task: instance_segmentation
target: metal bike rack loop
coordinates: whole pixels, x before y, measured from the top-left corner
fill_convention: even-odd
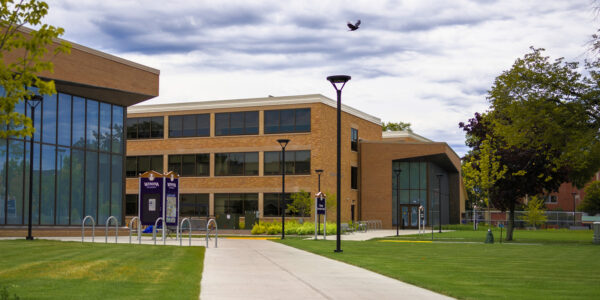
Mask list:
[[[82,244],[84,241],[84,235],[85,223],[88,218],[91,219],[92,225],[92,242],[94,242],[95,230],[95,222],[93,217],[89,215],[88,215],[83,219],[82,224]]]
[[[156,230],[158,222],[161,221],[162,227],[162,231],[163,245],[166,245],[166,235],[165,237],[166,224],[163,218],[161,217],[159,217],[155,222],[155,224],[153,228],[153,233],[154,245],[156,245]]]
[[[108,227],[110,223],[111,220],[114,220],[115,226],[115,243],[118,243],[118,221],[115,216],[109,216],[111,217],[107,218],[105,226],[105,243],[107,243],[108,237]]]
[[[192,232],[191,223],[190,218],[184,218],[181,222],[179,227],[178,230],[178,235],[180,243],[180,246],[182,246],[182,235],[184,222],[188,221],[189,237],[189,246],[191,246]]]
[[[209,245],[209,227],[212,221],[213,224],[214,222],[215,228],[215,248],[218,248],[217,244],[218,238],[218,227],[216,222],[215,219],[210,219],[207,223],[206,232],[207,230],[206,237],[206,246],[208,249]]]
[[[141,222],[138,217],[135,217],[131,219],[129,223],[129,244],[131,244],[131,234],[133,222],[137,220],[137,223],[138,243],[141,244]]]

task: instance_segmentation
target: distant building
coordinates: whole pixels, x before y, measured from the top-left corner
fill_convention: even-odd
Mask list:
[[[320,177],[322,192],[336,193],[336,102],[321,95],[294,96],[150,105],[138,105],[128,108],[127,131],[126,191],[127,195],[126,215],[131,216],[137,215],[138,174],[151,169],[161,172],[174,171],[182,176],[180,189],[181,215],[187,216],[223,218],[227,215],[243,217],[248,213],[257,213],[261,219],[279,219],[284,205],[279,201],[281,190],[281,148],[276,139],[291,139],[286,149],[286,198],[289,204],[290,193],[303,190],[314,194],[318,192],[319,177],[314,170],[325,170]],[[446,143],[436,143],[410,132],[381,133],[381,119],[343,105],[342,122],[341,221],[377,219],[387,228],[396,224],[396,199],[401,203],[399,208],[405,228],[417,227],[415,209],[420,204],[426,208],[426,220],[430,224],[429,215],[433,216],[433,225],[439,221],[439,200],[438,187],[441,183],[442,223],[458,223],[464,208],[464,196],[461,191],[459,158]],[[402,168],[397,189],[393,168]],[[335,220],[335,211],[329,210],[328,220]],[[437,174],[442,174],[438,181]]]

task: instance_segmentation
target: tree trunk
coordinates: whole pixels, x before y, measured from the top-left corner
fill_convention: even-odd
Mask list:
[[[515,216],[515,204],[513,201],[510,205],[509,210],[509,218],[508,222],[507,231],[506,241],[512,241],[513,239],[514,222]]]

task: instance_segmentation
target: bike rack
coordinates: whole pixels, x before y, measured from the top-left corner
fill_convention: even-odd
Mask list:
[[[182,246],[182,237],[183,225],[186,220],[188,222],[189,230],[189,246],[191,246],[192,232],[192,230],[190,218],[184,218],[181,222],[179,227],[178,230],[178,235],[180,243],[180,246]]]
[[[115,243],[118,243],[118,221],[115,216],[109,216],[111,217],[107,218],[105,226],[105,243],[107,243],[108,237],[108,227],[110,223],[111,220],[114,220],[115,226]]]
[[[84,233],[85,223],[88,218],[91,219],[92,223],[92,242],[94,242],[95,230],[95,222],[92,216],[88,215],[83,219],[82,224],[82,244],[84,241]]]
[[[134,221],[137,220],[137,223],[138,243],[141,244],[141,222],[138,217],[135,217],[131,219],[129,223],[129,244],[131,244],[131,236],[132,226]]]
[[[163,218],[161,217],[159,217],[155,222],[155,224],[153,228],[153,233],[154,245],[156,245],[156,233],[157,225],[159,220],[162,221],[162,231],[163,245],[166,245],[166,238],[165,234],[166,224]]]
[[[214,222],[215,228],[215,248],[218,248],[217,244],[218,238],[218,227],[216,222],[215,219],[210,219],[207,223],[206,232],[207,230],[206,237],[206,246],[208,249],[209,245],[209,227],[212,221],[213,224]]]

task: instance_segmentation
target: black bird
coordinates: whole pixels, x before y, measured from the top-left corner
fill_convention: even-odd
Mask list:
[[[359,20],[354,24],[353,24],[349,22],[348,21],[347,26],[351,29],[348,31],[354,31],[358,29],[359,29],[360,23],[361,25],[361,20]]]

